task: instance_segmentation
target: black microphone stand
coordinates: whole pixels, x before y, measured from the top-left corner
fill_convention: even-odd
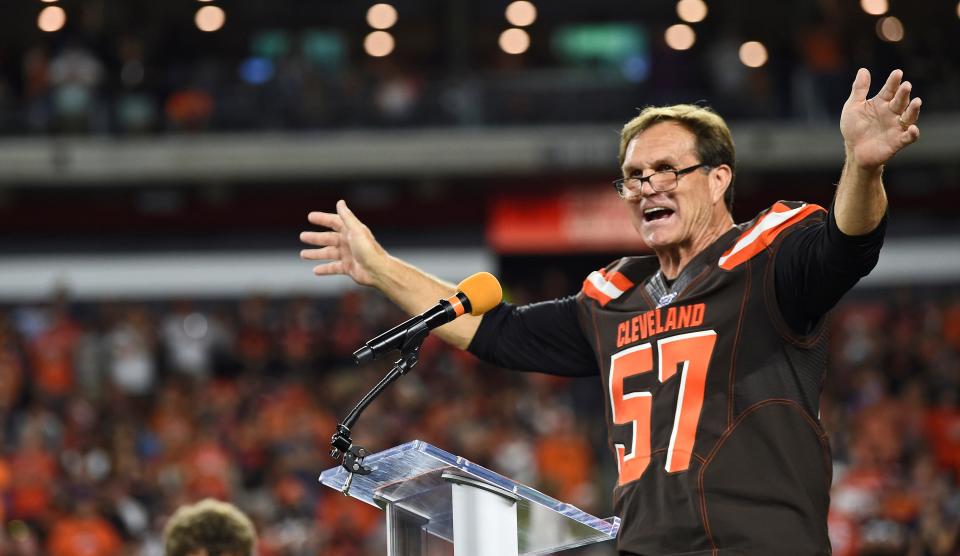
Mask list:
[[[368,454],[365,448],[354,444],[351,437],[351,429],[361,414],[372,401],[381,394],[386,387],[411,370],[419,362],[419,351],[429,331],[425,322],[421,321],[409,329],[405,335],[400,349],[401,357],[379,383],[361,399],[345,419],[339,423],[332,437],[330,456],[335,459],[342,459],[341,465],[349,474],[341,490],[344,495],[348,495],[354,474],[367,475],[373,471],[362,463]]]

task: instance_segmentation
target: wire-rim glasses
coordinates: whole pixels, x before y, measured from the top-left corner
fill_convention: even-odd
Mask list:
[[[698,169],[703,168],[711,168],[711,166],[703,163],[699,163],[682,169],[674,170],[663,170],[653,173],[648,176],[632,176],[620,178],[613,182],[617,192],[622,198],[630,198],[639,195],[645,182],[649,183],[652,189],[656,192],[667,192],[677,188],[681,177]]]

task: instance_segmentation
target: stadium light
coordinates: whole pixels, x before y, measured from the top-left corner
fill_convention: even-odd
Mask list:
[[[889,10],[888,0],[861,0],[860,4],[863,11],[870,15],[883,15]]]
[[[388,55],[395,49],[395,41],[392,35],[385,31],[372,31],[367,35],[364,41],[364,48],[367,54],[374,57],[383,57]]]
[[[531,25],[536,21],[537,15],[536,7],[530,2],[526,0],[516,0],[508,5],[505,11],[505,17],[510,24],[516,27],[523,27]]]
[[[380,30],[385,30],[390,28],[395,25],[398,19],[398,12],[391,4],[383,3],[378,3],[370,7],[367,12],[366,18],[367,22],[372,28]]]
[[[687,50],[693,46],[696,40],[696,35],[693,29],[689,25],[683,24],[676,24],[667,28],[664,36],[666,44],[672,49],[677,50]]]
[[[215,32],[222,28],[225,22],[225,14],[224,10],[217,6],[207,5],[198,9],[195,16],[195,23],[198,29],[204,32]]]
[[[38,28],[45,32],[54,32],[58,31],[64,27],[67,18],[65,10],[58,6],[47,6],[39,13],[37,21]]]
[[[898,42],[904,38],[904,27],[901,21],[896,16],[888,16],[877,21],[876,30],[880,39],[889,42]]]
[[[530,45],[530,38],[527,32],[522,29],[516,28],[511,28],[502,32],[499,38],[499,46],[505,53],[514,55],[521,54],[527,51]]]
[[[762,66],[767,62],[768,58],[767,50],[761,42],[757,41],[749,41],[742,44],[739,50],[739,57],[742,63],[747,66],[753,68],[757,68]]]
[[[696,23],[702,21],[706,16],[708,12],[708,8],[703,0],[680,0],[675,7],[679,18],[688,23]]]

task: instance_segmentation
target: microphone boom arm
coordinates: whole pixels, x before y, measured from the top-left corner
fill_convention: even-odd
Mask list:
[[[346,496],[355,474],[368,475],[373,471],[362,462],[367,454],[365,449],[354,444],[351,437],[351,429],[365,408],[388,386],[415,366],[419,359],[419,350],[429,331],[467,313],[481,315],[502,301],[502,288],[494,276],[486,272],[479,272],[462,281],[457,287],[456,293],[447,299],[441,299],[437,305],[367,342],[353,354],[356,365],[376,358],[384,353],[399,349],[402,356],[383,379],[369,392],[364,396],[343,421],[339,422],[331,440],[331,458],[342,459],[341,465],[349,474],[341,489]]]
[[[408,372],[419,362],[419,352],[423,342],[430,331],[425,320],[421,320],[409,327],[404,335],[400,349],[401,357],[373,389],[369,391],[337,426],[331,440],[331,457],[338,459],[342,456],[341,466],[350,474],[341,490],[347,496],[354,474],[366,475],[371,473],[371,469],[362,463],[367,454],[367,450],[354,444],[351,437],[351,429],[361,414],[389,385]]]

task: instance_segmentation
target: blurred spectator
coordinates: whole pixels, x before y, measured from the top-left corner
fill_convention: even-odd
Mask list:
[[[593,480],[593,456],[591,446],[574,424],[575,420],[571,410],[561,406],[551,411],[544,412],[541,416],[544,426],[535,448],[538,467],[544,485],[559,499],[581,506],[591,505],[593,501],[591,484]]]
[[[45,440],[43,419],[47,416],[42,409],[31,408],[32,415],[25,415],[21,421],[19,438],[16,450],[11,454],[10,465],[11,474],[18,479],[12,483],[9,498],[10,502],[9,515],[13,518],[39,524],[52,517],[54,491],[59,472],[56,458],[47,445],[57,445],[51,437]]]
[[[119,556],[122,552],[123,544],[113,525],[98,514],[92,493],[76,493],[73,499],[74,511],[58,519],[51,530],[47,544],[47,551],[50,556]]]
[[[93,129],[98,99],[97,95],[104,71],[101,61],[88,49],[78,44],[73,44],[64,48],[51,59],[49,67],[49,80],[51,87],[53,109],[57,128],[62,131],[75,132]]]
[[[0,415],[9,414],[21,399],[25,377],[23,355],[21,351],[21,341],[18,333],[11,324],[6,314],[0,312]]]
[[[189,301],[181,301],[176,304],[172,313],[162,322],[161,335],[167,363],[170,369],[196,379],[204,380],[209,378],[213,371],[215,351],[223,347],[225,333],[217,320],[202,312],[193,310]]]
[[[793,112],[802,119],[813,121],[827,121],[837,116],[835,106],[829,103],[829,99],[838,98],[846,87],[848,65],[840,43],[841,30],[836,28],[836,20],[826,20],[805,28],[799,32],[798,47],[801,63],[796,66],[793,77],[795,107]]]
[[[26,50],[22,58],[23,88],[23,96],[26,110],[26,123],[29,130],[36,131],[49,131],[51,116],[50,100],[48,96],[50,83],[49,76],[49,54],[45,48],[40,46],[32,46]]]
[[[153,94],[146,88],[147,80],[143,43],[139,38],[127,36],[119,39],[117,49],[119,69],[119,90],[115,103],[115,116],[118,128],[124,132],[136,133],[148,131],[156,127],[157,121],[157,109]]]
[[[112,386],[125,396],[137,399],[152,393],[156,380],[156,361],[152,325],[144,308],[132,306],[123,311],[106,336],[109,355],[109,375]]]
[[[11,556],[38,556],[41,554],[40,545],[35,531],[22,521],[11,521],[8,526],[5,537],[4,532],[0,532],[0,549],[2,549],[4,554],[8,554]]]
[[[242,300],[239,310],[240,325],[236,335],[236,349],[243,366],[246,370],[259,373],[265,371],[272,355],[272,339],[268,314],[268,302],[263,296],[253,296]]]
[[[954,474],[954,480],[960,483],[960,408],[958,404],[957,391],[953,389],[947,389],[936,392],[936,404],[928,410],[925,427],[930,446],[937,463],[944,468],[951,470]]]
[[[323,334],[321,315],[317,313],[307,299],[298,299],[291,302],[285,312],[281,341],[284,366],[288,369],[299,372],[308,372],[317,353],[317,341]]]
[[[42,398],[58,403],[70,393],[74,385],[74,361],[75,351],[82,332],[81,328],[68,313],[67,307],[62,303],[57,303],[52,307],[47,321],[29,343],[29,350],[36,394]]]
[[[208,125],[214,109],[214,99],[204,90],[193,88],[175,91],[167,100],[165,106],[167,121],[171,129],[183,131],[199,131],[205,129]]]

